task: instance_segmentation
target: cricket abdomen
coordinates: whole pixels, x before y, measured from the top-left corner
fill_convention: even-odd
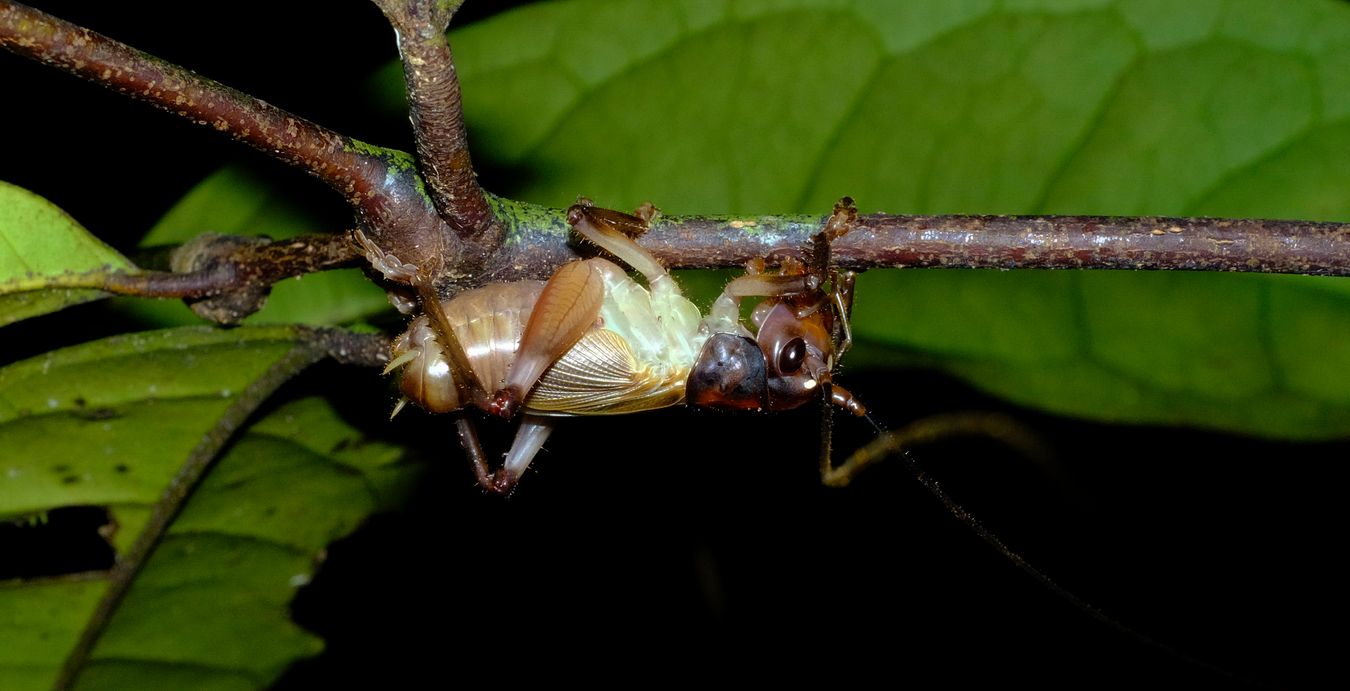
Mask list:
[[[541,280],[493,284],[466,291],[442,302],[441,306],[462,347],[475,374],[489,392],[503,385],[514,358],[531,311],[544,284]],[[461,409],[475,402],[467,399],[467,388],[454,380],[452,370],[437,341],[435,330],[425,315],[414,320],[406,331],[392,344],[395,360],[415,351],[416,356],[403,367],[400,385],[405,396],[432,412],[442,413]]]

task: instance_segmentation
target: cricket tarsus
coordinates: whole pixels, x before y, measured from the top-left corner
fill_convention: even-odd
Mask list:
[[[520,406],[522,395],[515,387],[506,387],[496,392],[487,410],[490,414],[508,419],[514,417]]]
[[[473,422],[462,415],[457,415],[455,422],[457,431],[461,446],[464,450],[479,486],[490,490],[495,484],[478,437],[476,427]]]

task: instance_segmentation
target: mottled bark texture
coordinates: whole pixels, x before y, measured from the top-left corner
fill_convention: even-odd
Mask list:
[[[446,33],[451,18],[460,3],[440,0],[375,0],[395,29],[405,80],[419,163],[431,198],[447,223],[463,237],[476,238],[497,229],[484,193],[477,181],[470,157],[466,128],[462,115],[460,87]],[[497,241],[495,236],[483,240]]]
[[[376,0],[395,28],[404,62],[419,157],[363,144],[93,32],[7,0],[0,0],[0,47],[67,71],[223,132],[324,180],[351,204],[359,222],[358,239],[367,258],[392,281],[435,284],[442,295],[486,282],[545,276],[574,256],[563,211],[496,199],[480,190],[469,159],[457,80],[444,30],[459,3],[433,0]],[[1247,220],[1075,217],[911,216],[871,214],[835,243],[833,254],[840,266],[857,270],[888,267],[1150,269],[1215,270],[1340,275],[1350,274],[1350,224]],[[658,216],[640,242],[672,268],[736,267],[769,254],[801,252],[828,215],[806,216],[710,217]],[[271,280],[267,271],[232,273],[238,292],[258,292],[244,283]],[[223,313],[233,319],[243,315],[250,300],[245,295]],[[303,266],[305,257],[273,260]]]

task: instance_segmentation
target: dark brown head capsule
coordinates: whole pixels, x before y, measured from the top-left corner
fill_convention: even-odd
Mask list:
[[[731,333],[718,333],[711,336],[704,345],[686,381],[686,400],[689,405],[726,410],[761,410],[767,407],[766,365],[761,349],[754,340]]]
[[[760,327],[756,340],[726,333],[716,334],[707,341],[686,383],[686,400],[690,405],[728,410],[786,410],[802,406],[817,396],[820,384],[828,380],[832,344],[828,320],[832,317],[827,309],[814,309],[802,317],[790,301],[774,301],[756,315]]]

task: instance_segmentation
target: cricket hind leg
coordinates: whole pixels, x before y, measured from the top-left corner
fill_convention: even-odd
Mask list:
[[[601,260],[586,260],[565,264],[548,280],[535,303],[521,338],[520,344],[503,387],[496,391],[486,408],[489,413],[509,418],[520,408],[529,392],[548,368],[579,341],[595,324],[599,316],[604,298],[604,271],[594,263]]]
[[[509,493],[522,476],[551,433],[554,425],[553,419],[546,416],[524,414],[513,443],[507,454],[503,465],[496,473],[493,479],[493,491],[502,494]]]
[[[476,426],[462,412],[457,415],[455,422],[459,440],[469,462],[478,484],[489,491],[495,491],[492,474],[489,469],[477,432]]]
[[[527,414],[523,416],[511,447],[502,466],[493,473],[490,468],[473,422],[461,413],[456,419],[456,426],[460,442],[465,452],[477,482],[483,489],[504,496],[510,493],[552,432],[553,424],[550,418]]]
[[[493,395],[485,409],[492,414],[510,418],[518,410],[530,390],[551,364],[573,347],[597,321],[604,299],[604,272],[593,259],[565,264],[550,278],[534,307],[521,339],[520,346],[505,385]],[[568,209],[567,220],[580,235],[643,274],[652,290],[667,295],[680,295],[678,287],[657,259],[624,233],[638,234],[645,231],[648,222],[655,212],[654,207],[645,206],[638,216],[596,207],[588,200],[583,199]]]

